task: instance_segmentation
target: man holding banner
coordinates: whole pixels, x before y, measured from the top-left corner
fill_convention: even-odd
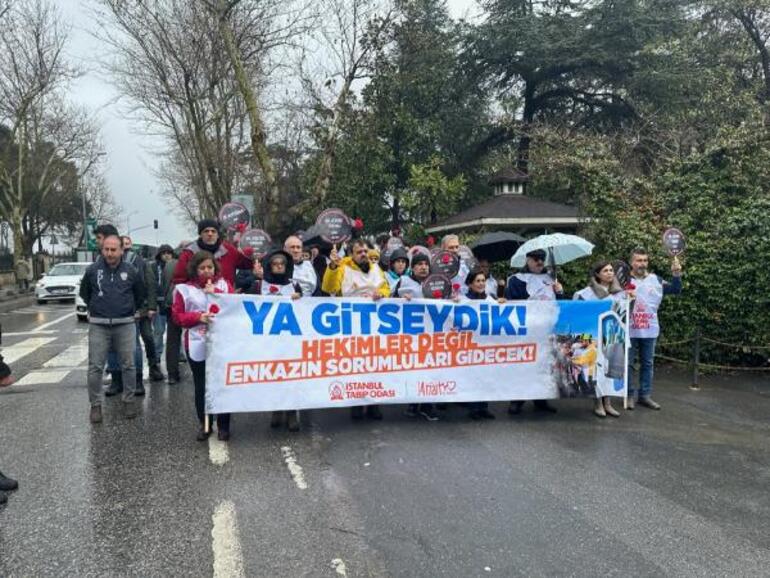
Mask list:
[[[552,279],[545,269],[546,252],[541,249],[527,253],[525,269],[509,278],[505,291],[505,299],[510,300],[533,300],[548,301],[564,298],[563,288],[559,282]],[[536,410],[545,412],[556,413],[556,409],[543,399],[533,401]],[[512,415],[519,414],[525,402],[521,400],[515,400],[510,403],[508,412]]]
[[[671,268],[673,278],[671,283],[663,281],[656,275],[648,271],[649,259],[646,249],[638,248],[631,253],[631,274],[636,290],[636,298],[632,310],[630,328],[631,347],[629,363],[634,364],[639,357],[638,404],[657,411],[662,407],[651,398],[654,363],[655,348],[660,329],[658,317],[658,310],[664,295],[681,293],[682,287],[681,277],[682,269],[679,261],[675,258]],[[632,389],[635,380],[631,379],[629,384],[628,409],[634,410],[636,390]]]
[[[331,251],[329,264],[323,278],[322,290],[331,296],[350,297],[368,297],[376,301],[381,298],[390,296],[390,287],[385,275],[376,263],[370,263],[368,256],[369,249],[364,239],[355,239],[351,245],[351,257],[339,258],[336,246]],[[382,414],[378,406],[373,405],[367,407],[367,415],[372,419],[378,420],[382,419]],[[351,410],[352,419],[359,420],[364,417],[364,406],[353,406]]]
[[[292,279],[299,284],[302,291],[302,297],[308,297],[312,296],[317,292],[318,286],[318,278],[315,270],[311,262],[303,259],[303,247],[302,240],[296,236],[289,236],[284,243],[284,251],[291,255],[293,262],[293,270]]]

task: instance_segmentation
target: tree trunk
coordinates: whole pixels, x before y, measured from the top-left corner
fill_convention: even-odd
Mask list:
[[[251,127],[250,137],[252,150],[256,161],[262,172],[265,180],[267,213],[263,223],[266,229],[276,231],[279,226],[280,197],[276,173],[273,163],[268,150],[264,124],[260,114],[258,102],[234,38],[233,32],[227,20],[224,4],[220,1],[220,28],[227,53],[233,67],[234,73],[247,110]]]

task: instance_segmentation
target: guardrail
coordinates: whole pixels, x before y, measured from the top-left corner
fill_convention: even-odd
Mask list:
[[[770,346],[752,346],[744,344],[735,344],[704,336],[702,330],[697,328],[693,337],[673,342],[659,342],[658,346],[663,348],[684,345],[692,342],[692,356],[690,360],[685,360],[662,354],[656,353],[655,357],[671,362],[691,366],[692,370],[692,380],[691,389],[700,389],[700,379],[701,369],[721,371],[754,372],[770,372],[770,366],[741,366],[706,363],[701,362],[702,344],[706,343],[746,353],[770,351]]]

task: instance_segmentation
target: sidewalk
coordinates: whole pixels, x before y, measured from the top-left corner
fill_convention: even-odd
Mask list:
[[[34,289],[32,288],[28,291],[24,293],[20,293],[18,289],[14,287],[6,287],[4,288],[0,288],[0,313],[6,313],[20,307],[26,306],[34,302],[35,298]]]

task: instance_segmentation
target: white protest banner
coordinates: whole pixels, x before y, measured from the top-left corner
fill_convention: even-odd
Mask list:
[[[216,302],[220,310],[208,333],[206,412],[211,413],[240,412],[333,407],[374,404],[529,399],[602,395],[626,396],[627,350],[626,315],[614,301],[522,301],[500,304],[482,301],[455,302],[420,299],[409,300],[383,299],[377,302],[358,298],[312,298],[293,301],[286,298],[249,295],[209,295],[209,299]]]

